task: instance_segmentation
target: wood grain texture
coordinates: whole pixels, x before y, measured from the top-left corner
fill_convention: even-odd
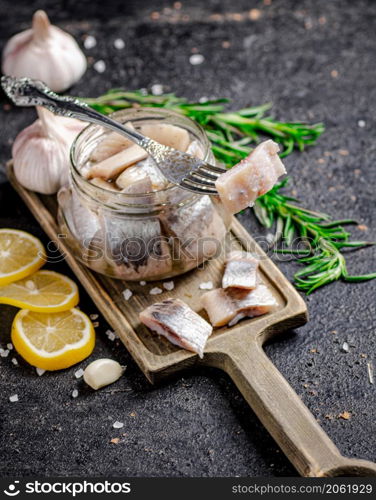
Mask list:
[[[78,262],[65,244],[63,239],[58,237],[59,231],[56,220],[57,205],[55,197],[38,195],[25,189],[17,183],[10,163],[8,169],[9,179],[51,240],[55,242],[69,265],[100,311],[118,335],[149,381],[153,383],[197,364],[219,367],[228,373],[254,411],[301,475],[314,477],[327,476],[376,476],[376,464],[368,461],[344,458],[311,413],[281,374],[266,356],[262,347],[265,342],[287,329],[299,327],[307,321],[307,311],[306,304],[295,289],[235,218],[220,255],[217,259],[208,262],[200,269],[194,270],[174,279],[175,289],[153,297],[147,293],[150,287],[143,287],[137,283],[128,283],[96,274]],[[279,305],[274,312],[257,318],[247,319],[230,328],[226,327],[215,329],[206,346],[204,359],[200,360],[197,355],[173,346],[166,339],[151,333],[138,319],[139,312],[152,303],[171,296],[184,300],[190,307],[204,316],[201,305],[199,283],[211,280],[216,288],[220,286],[223,270],[224,255],[230,249],[245,249],[259,255],[262,279],[272,291]],[[122,291],[129,287],[134,293],[129,301],[123,300]],[[161,286],[161,282],[155,282],[155,286]]]

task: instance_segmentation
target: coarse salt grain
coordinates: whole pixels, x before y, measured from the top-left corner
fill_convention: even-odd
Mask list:
[[[125,47],[125,43],[123,39],[122,39],[119,38],[114,40],[114,47],[119,50],[123,49]]]
[[[90,35],[86,37],[84,41],[84,45],[85,49],[90,49],[95,47],[97,43],[95,37]]]
[[[77,391],[76,389],[72,391],[72,398],[77,398],[78,396],[78,389]]]
[[[125,289],[122,293],[123,296],[126,301],[127,301],[131,298],[133,294],[131,290],[129,289]]]
[[[142,286],[145,286],[146,285],[146,281],[141,281],[138,283]]]
[[[269,233],[267,234],[266,235],[266,239],[267,243],[271,244],[272,243],[274,242],[274,234],[270,233]]]
[[[1,351],[0,356],[5,358],[9,355],[9,351],[7,348],[6,350],[2,350],[2,353]]]
[[[170,282],[165,282],[164,281],[163,286],[166,290],[170,291],[174,289],[174,282],[172,281],[168,281]]]
[[[122,428],[124,425],[124,423],[123,422],[115,421],[113,424],[113,428],[118,429]]]
[[[37,372],[38,376],[42,376],[45,372],[47,370],[42,369],[37,367],[36,370],[36,374]]]
[[[163,290],[158,287],[154,287],[156,288],[152,288],[149,293],[151,295],[157,295],[163,293]]]
[[[203,63],[204,61],[204,56],[200,54],[194,54],[190,56],[189,61],[191,65],[199,65]]]
[[[345,341],[342,345],[342,350],[347,353],[349,352],[349,344],[346,342]]]
[[[91,320],[95,320],[98,319],[99,315],[97,314],[90,314],[90,318]]]
[[[209,290],[213,289],[213,285],[212,281],[207,281],[209,282],[204,282],[200,283],[199,288],[202,290]]]
[[[117,338],[118,338],[114,331],[108,330],[105,332],[106,336],[110,339],[109,340],[113,341]]]
[[[7,349],[12,350],[13,348],[13,344],[12,343],[8,343],[7,345]]]
[[[18,402],[19,400],[18,396],[17,394],[13,394],[15,395],[11,395],[9,398],[9,401],[12,402]]]
[[[104,61],[103,60],[99,60],[95,62],[93,66],[95,70],[99,73],[104,73],[104,72],[106,69],[106,65]]]
[[[116,338],[116,336],[114,332],[109,332],[107,335],[109,340],[112,341],[114,341]]]
[[[81,368],[77,370],[74,374],[75,378],[79,379],[80,378],[83,376],[84,372],[85,371]]]
[[[151,91],[153,95],[162,95],[163,93],[163,86],[160,84],[155,84],[151,86]]]
[[[360,120],[358,121],[358,125],[360,128],[364,128],[366,126],[366,122],[364,120]]]
[[[15,366],[19,366],[17,365],[19,364],[17,359],[16,358],[12,358],[11,361]]]

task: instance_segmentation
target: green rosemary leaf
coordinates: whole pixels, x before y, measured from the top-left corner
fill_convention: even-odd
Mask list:
[[[343,276],[343,278],[345,281],[352,282],[360,282],[367,281],[371,280],[376,279],[376,273],[370,273],[372,274],[361,275],[355,276],[357,275],[347,275]]]

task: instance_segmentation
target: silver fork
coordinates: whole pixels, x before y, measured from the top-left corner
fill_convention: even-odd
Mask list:
[[[125,136],[141,147],[152,157],[162,174],[172,183],[190,191],[201,194],[218,194],[214,184],[217,178],[226,170],[210,164],[188,154],[163,145],[94,110],[78,99],[67,96],[59,96],[48,88],[43,82],[26,78],[17,78],[9,76],[3,76],[0,81],[4,91],[16,106],[41,106],[58,115],[69,117],[101,125]]]

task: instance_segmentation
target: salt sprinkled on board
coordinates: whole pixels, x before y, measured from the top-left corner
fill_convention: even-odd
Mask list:
[[[15,366],[19,366],[17,365],[19,364],[17,359],[16,358],[12,358],[11,361]]]
[[[122,428],[124,425],[124,423],[117,421],[116,420],[113,424],[113,428],[118,429]]]
[[[156,288],[151,289],[149,293],[151,295],[157,295],[163,293],[163,290],[158,287],[154,287]]]
[[[5,358],[9,355],[9,351],[7,348],[6,350],[2,350],[0,353],[0,356]]]
[[[97,43],[95,37],[90,35],[88,35],[85,39],[83,44],[84,44],[85,49],[91,49],[95,47]]]
[[[79,379],[80,378],[83,376],[84,372],[85,371],[81,368],[77,370],[74,374],[75,378]]]
[[[199,288],[199,289],[204,290],[209,290],[213,289],[213,285],[212,281],[207,281],[209,282],[204,282],[200,283]]]
[[[90,314],[90,318],[91,320],[95,320],[98,319],[99,315],[97,314]]]
[[[118,38],[116,39],[115,39],[113,44],[116,49],[120,50],[124,48],[125,47],[125,43],[123,39]]]
[[[129,289],[125,289],[122,293],[123,296],[126,301],[127,301],[131,298],[133,294],[131,290]]]
[[[7,349],[12,350],[13,348],[13,344],[12,343],[8,343],[7,345]]]
[[[189,61],[191,65],[199,65],[203,63],[204,61],[204,56],[200,54],[194,54],[190,56]]]
[[[106,65],[104,61],[103,60],[99,60],[94,63],[93,68],[99,73],[104,73],[104,72],[106,69]]]
[[[165,282],[164,281],[163,286],[166,290],[170,291],[174,289],[174,285],[175,286],[173,281],[168,281],[170,282]]]
[[[19,400],[18,396],[17,394],[13,394],[15,395],[11,395],[9,398],[9,401],[13,403],[14,402],[18,402]]]
[[[38,376],[42,376],[45,372],[47,370],[42,369],[37,367],[36,370],[36,374],[37,372]]]
[[[78,390],[76,389],[72,391],[72,398],[77,398],[79,393],[78,394]]]
[[[358,121],[358,125],[360,128],[364,128],[366,126],[366,122],[364,120],[360,120]]]
[[[145,286],[146,285],[146,281],[141,281],[138,283],[142,286]]]

